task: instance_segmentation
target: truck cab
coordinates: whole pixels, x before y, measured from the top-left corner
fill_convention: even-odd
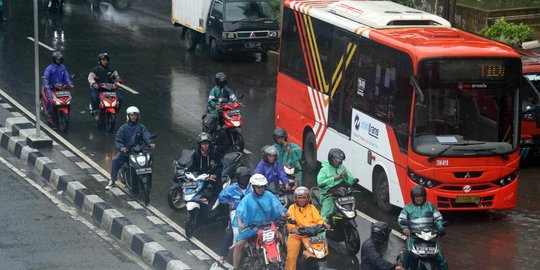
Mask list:
[[[209,15],[207,21],[207,41],[210,46],[210,51],[213,59],[218,60],[225,54],[243,52],[260,52],[265,58],[268,50],[277,50],[279,43],[279,26],[273,9],[269,2],[261,0],[214,0],[210,8]]]

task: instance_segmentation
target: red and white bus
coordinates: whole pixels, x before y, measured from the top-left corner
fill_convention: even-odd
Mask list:
[[[527,50],[519,49],[514,49],[521,55],[522,62],[524,81],[522,85],[522,106],[521,139],[520,143],[521,147],[520,155],[522,160],[524,160],[529,156],[534,154],[538,155],[540,151],[540,115],[537,113],[540,113],[540,54],[535,53]]]
[[[314,168],[318,161],[326,160],[329,149],[339,147],[347,154],[345,164],[364,188],[373,192],[378,205],[382,210],[390,210],[394,206],[402,207],[410,201],[409,192],[414,185],[423,185],[427,190],[429,200],[442,210],[467,210],[506,209],[515,207],[519,161],[520,92],[522,71],[519,55],[512,49],[499,43],[454,28],[443,18],[387,1],[286,1],[284,3],[281,46],[277,79],[276,125],[288,131],[290,140],[302,146],[307,167]]]

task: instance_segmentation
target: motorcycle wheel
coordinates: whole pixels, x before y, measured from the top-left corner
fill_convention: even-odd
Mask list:
[[[144,201],[145,205],[148,205],[149,203],[149,197],[150,189],[149,184],[146,179],[141,179],[141,182],[140,187],[141,187],[140,191]]]
[[[183,190],[182,188],[178,188],[178,189],[169,190],[168,197],[168,205],[174,210],[179,211],[185,207],[185,203],[182,198],[182,194]]]
[[[114,130],[116,123],[116,115],[111,113],[107,113],[105,119],[105,125],[106,131],[110,133],[111,132]]]
[[[58,112],[58,127],[61,132],[67,132],[69,125],[69,115],[64,113],[65,112]]]
[[[242,152],[243,154],[244,148],[244,141],[243,137],[240,133],[234,132],[232,132],[231,136],[231,140],[232,150],[235,152]]]
[[[187,212],[186,227],[186,235],[189,239],[190,238],[193,236],[195,228],[198,211],[198,208],[194,208],[193,210]]]
[[[357,229],[349,225],[343,227],[344,231],[345,240],[345,244],[347,251],[349,255],[355,255],[359,252],[360,246],[360,239]]]

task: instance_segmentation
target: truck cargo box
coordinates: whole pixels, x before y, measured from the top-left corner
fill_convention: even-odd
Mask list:
[[[172,22],[175,24],[179,24],[194,30],[201,33],[206,33],[206,23],[210,6],[213,0],[172,0]]]

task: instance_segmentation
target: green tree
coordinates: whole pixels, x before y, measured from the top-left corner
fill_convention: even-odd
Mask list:
[[[518,24],[506,22],[503,16],[492,25],[483,29],[480,34],[488,38],[497,40],[512,46],[520,46],[523,42],[532,40],[534,31],[531,27],[526,25],[522,23]]]

